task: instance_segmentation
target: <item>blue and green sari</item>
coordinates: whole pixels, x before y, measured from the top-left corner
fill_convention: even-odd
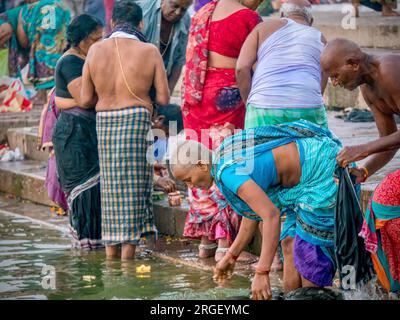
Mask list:
[[[244,130],[237,134],[226,138],[214,155],[213,159],[212,174],[218,187],[234,210],[247,218],[260,221],[262,219],[238,196],[226,187],[221,179],[222,172],[225,168],[249,161],[260,154],[292,142],[301,143],[304,150],[305,160],[302,166],[302,174],[299,184],[291,188],[286,188],[279,185],[268,189],[266,193],[271,200],[281,211],[282,215],[286,214],[286,221],[281,234],[281,239],[298,234],[305,240],[313,244],[328,247],[334,247],[334,209],[336,202],[337,185],[334,180],[334,171],[336,167],[336,156],[342,144],[330,131],[305,120],[299,121],[271,126],[258,127],[253,129]]]
[[[29,58],[29,63],[28,78],[34,85],[37,90],[44,89],[49,89],[54,87],[54,75],[57,62],[62,55],[67,45],[66,36],[67,27],[71,18],[69,10],[61,0],[41,0],[37,2],[21,8],[21,17],[24,31],[29,40],[30,51]]]
[[[10,24],[13,30],[13,33],[6,47],[8,50],[8,74],[1,74],[0,76],[8,75],[12,77],[20,77],[21,73],[21,67],[27,62],[29,54],[29,50],[23,48],[19,45],[16,34],[18,25],[18,19],[23,6],[8,10],[0,15],[0,26],[6,23]],[[26,62],[20,62],[24,60]]]
[[[28,78],[37,90],[54,88],[54,73],[57,62],[62,55],[67,45],[66,38],[66,31],[71,18],[69,10],[61,0],[41,0],[34,3],[21,6],[7,11],[0,15],[0,25],[4,23],[10,23],[13,29],[13,34],[8,44],[9,54],[9,75],[13,77],[20,77],[22,69],[29,63]],[[24,31],[29,43],[26,49],[22,48],[19,43],[16,35],[17,29],[19,23],[21,23]]]

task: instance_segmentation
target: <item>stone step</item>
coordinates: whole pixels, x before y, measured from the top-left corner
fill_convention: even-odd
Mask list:
[[[31,201],[38,204],[49,206],[56,205],[48,198],[45,186],[46,162],[29,160],[24,161],[6,162],[0,162],[0,191],[9,194]],[[174,236],[182,236],[183,232],[186,214],[188,210],[188,204],[185,200],[181,207],[170,207],[166,197],[159,201],[154,201],[154,211],[156,223],[159,231],[164,234]]]
[[[23,199],[29,200],[36,203],[51,206],[55,204],[51,201],[50,201],[47,195],[47,191],[44,185],[46,169],[46,163],[44,162],[29,160],[24,161],[6,162],[0,162],[0,191],[14,195]]]
[[[164,234],[159,236],[155,243],[150,237],[143,240],[143,243],[138,247],[138,251],[151,249],[152,255],[172,263],[199,269],[211,272],[215,264],[214,258],[202,259],[198,258],[198,241],[194,241]],[[69,220],[68,216],[60,216],[50,210],[48,206],[32,203],[28,201],[18,199],[14,197],[10,197],[0,193],[0,215],[5,215],[17,218],[24,218],[41,225],[45,228],[55,229],[65,233],[69,234]],[[249,265],[257,261],[258,257],[244,251],[240,256],[235,267],[235,274],[247,277],[251,275],[253,271]],[[271,280],[278,284],[282,274],[273,272]],[[158,224],[159,231],[161,226]]]
[[[19,147],[26,157],[31,160],[22,162],[0,163],[0,178],[3,174],[5,178],[0,185],[0,190],[4,192],[8,192],[32,201],[49,205],[53,205],[47,198],[47,193],[44,187],[44,180],[46,168],[47,152],[38,152],[36,149],[36,142],[37,128],[33,127],[25,128],[9,129],[8,132],[9,141],[12,148]],[[344,145],[353,145],[359,143],[363,143],[376,139],[378,135],[375,124],[371,123],[362,124],[358,123],[346,123],[342,120],[334,118],[337,113],[330,112],[328,115],[329,124],[331,129],[342,141]],[[184,219],[187,209],[187,204],[179,208],[170,208],[165,199],[163,204],[159,204],[163,214],[157,215],[157,219],[163,220],[166,216],[171,217],[166,219],[169,223],[161,223],[167,234],[182,234]],[[400,160],[400,154],[395,156],[395,160],[391,162],[371,178],[369,182],[363,185],[362,200],[364,209],[374,189],[387,173],[395,170]],[[28,188],[30,183],[37,187],[32,189]],[[40,183],[34,179],[41,179]],[[156,204],[155,211],[159,210]]]
[[[48,156],[48,152],[39,151],[36,149],[37,143],[38,131],[38,127],[27,127],[25,128],[12,128],[8,129],[7,134],[7,139],[9,146],[13,150],[18,147],[24,155],[26,159],[41,161],[47,161]]]
[[[0,144],[7,139],[7,133],[8,129],[13,128],[18,128],[38,126],[40,121],[41,109],[35,106],[30,112],[10,113],[6,113],[0,114]]]
[[[345,12],[340,11],[314,12],[314,26],[320,30],[328,40],[338,37],[343,37],[353,41],[363,47],[395,49],[400,49],[400,17],[382,17],[381,13],[372,11],[363,10],[360,14],[360,18],[351,18],[349,14],[349,8],[348,4],[344,4],[340,6]]]

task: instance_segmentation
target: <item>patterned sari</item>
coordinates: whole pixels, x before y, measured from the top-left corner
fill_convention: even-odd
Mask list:
[[[286,218],[281,232],[280,241],[288,237],[295,238],[294,247],[294,265],[302,277],[321,287],[332,285],[332,281],[336,271],[336,265],[334,255],[334,210],[336,201],[337,187],[333,177],[336,166],[336,156],[342,144],[330,132],[308,121],[301,120],[295,122],[278,125],[259,127],[252,129],[244,130],[237,134],[226,138],[214,154],[212,172],[216,184],[228,202],[237,213],[249,219],[260,221],[263,220],[238,195],[225,185],[222,176],[224,170],[230,168],[237,171],[236,175],[244,174],[249,175],[248,170],[252,171],[251,163],[257,156],[289,143],[296,142],[298,148],[303,150],[304,158],[301,165],[301,175],[299,184],[289,188],[280,185],[270,186],[264,192]],[[276,165],[273,163],[264,163],[265,166]]]
[[[395,292],[400,290],[400,170],[397,170],[386,177],[376,189],[367,209],[366,216],[362,230],[360,234],[365,240],[366,249],[371,253],[374,266],[379,280],[383,287],[389,291]]]
[[[54,85],[54,77],[55,67],[66,46],[66,29],[70,21],[70,12],[61,0],[42,0],[28,5],[24,5],[7,11],[0,15],[0,25],[4,23],[10,23],[14,32],[9,42],[9,75],[12,77],[21,77],[21,71],[27,63],[29,63],[28,78],[34,85],[37,90],[44,89],[51,89]],[[29,42],[28,48],[24,49],[19,44],[16,35],[20,13],[22,20],[23,28],[26,36]]]
[[[46,174],[45,185],[50,199],[59,206],[65,211],[69,210],[68,209],[67,199],[65,194],[63,191],[58,178],[57,171],[55,155],[53,149],[52,137],[53,133],[54,127],[60,114],[60,112],[55,103],[55,89],[50,94],[49,102],[46,109],[42,114],[39,126],[39,137],[41,137],[41,144],[42,148],[49,148],[49,155]]]
[[[184,102],[182,108],[185,131],[189,139],[200,141],[211,149],[216,148],[226,136],[232,134],[234,129],[242,129],[244,124],[245,108],[236,84],[235,69],[218,68],[208,67],[209,44],[221,43],[212,32],[212,15],[218,3],[218,0],[211,0],[201,8],[192,19],[186,55],[186,69],[182,89]],[[218,187],[214,186],[208,190],[202,190],[195,188],[189,190],[190,208],[186,221],[184,232],[184,236],[195,239],[206,237],[212,240],[227,238],[230,243],[235,239],[240,223],[240,219],[226,202]],[[249,33],[251,28],[244,28],[241,33]],[[236,43],[242,45],[242,40],[235,36]],[[249,25],[251,19],[244,19]],[[255,24],[259,23],[258,18]]]
[[[28,78],[34,85],[37,90],[44,89],[49,89],[54,87],[54,73],[57,62],[62,55],[64,50],[67,45],[66,38],[66,29],[70,22],[70,12],[61,0],[41,0],[37,2],[23,7],[21,10],[23,28],[28,39],[30,48],[29,55],[29,63]]]
[[[18,43],[16,33],[18,25],[18,18],[21,11],[22,7],[23,6],[8,10],[0,15],[0,25],[5,23],[9,23],[13,29],[13,33],[8,43],[8,72],[9,76],[14,77],[19,77],[21,69],[25,66],[28,60],[29,50],[21,48]]]

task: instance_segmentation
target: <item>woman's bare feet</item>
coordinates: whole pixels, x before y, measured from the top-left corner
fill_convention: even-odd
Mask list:
[[[217,244],[216,243],[209,240],[208,239],[207,237],[202,237],[201,242],[201,243],[199,246],[199,258],[208,258],[214,256],[217,248]]]

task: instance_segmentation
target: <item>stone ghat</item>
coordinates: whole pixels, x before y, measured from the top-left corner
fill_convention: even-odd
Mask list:
[[[0,191],[39,204],[50,206],[55,205],[48,199],[44,184],[47,154],[36,151],[35,146],[37,128],[8,129],[8,138],[11,148],[19,147],[27,158],[25,161],[17,162],[0,162]],[[378,137],[377,129],[374,123],[349,123],[335,117],[339,113],[329,112],[328,116],[330,129],[342,140],[344,145],[353,145],[373,140]],[[154,202],[154,208],[156,223],[161,233],[172,236],[178,237],[182,236],[185,219],[188,208],[188,204],[185,200],[181,207],[169,207],[166,197],[162,200]],[[361,202],[364,210],[375,188],[382,179],[390,172],[394,171],[400,167],[400,156],[398,153],[393,160],[365,183],[362,185]],[[258,253],[260,245],[260,238],[257,234],[250,249],[254,252]]]

